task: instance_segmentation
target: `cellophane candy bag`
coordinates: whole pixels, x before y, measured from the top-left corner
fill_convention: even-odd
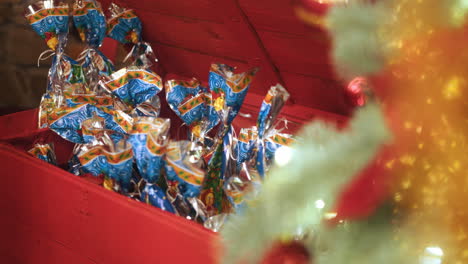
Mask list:
[[[53,165],[57,165],[57,162],[55,152],[52,143],[37,143],[27,152],[30,154],[35,157],[36,157]]]
[[[28,6],[27,9],[26,18],[31,26],[37,34],[43,38],[50,49],[55,51],[58,48],[63,48],[64,43],[61,41],[60,37],[68,34],[69,12],[69,7],[67,3],[53,0],[44,0],[42,1],[37,1],[33,4]]]
[[[229,203],[223,189],[226,167],[229,159],[235,159],[232,154],[233,150],[232,143],[233,142],[231,128],[232,122],[237,115],[242,105],[252,80],[258,69],[256,68],[252,69],[247,72],[238,74],[234,74],[234,68],[223,64],[212,64],[209,76],[209,84],[212,96],[213,105],[219,116],[222,123],[217,134],[215,149],[208,164],[208,169],[207,178],[203,187],[203,191],[200,197],[209,211],[209,215],[215,215],[220,213],[229,211]]]
[[[104,81],[102,83],[106,90],[110,92],[130,107],[135,107],[141,104],[152,100],[154,96],[162,90],[162,82],[160,76],[153,72],[139,67],[127,67],[115,72]]]
[[[279,84],[271,87],[262,103],[258,117],[257,122],[258,135],[258,139],[256,142],[256,165],[259,175],[263,178],[265,175],[266,158],[265,155],[266,152],[265,147],[265,142],[269,137],[273,136],[279,131],[275,130],[276,121],[277,117],[285,103],[289,99],[289,94],[284,87]]]
[[[170,125],[169,119],[149,117],[136,117],[129,139],[133,147],[133,151],[138,170],[142,178],[146,184],[141,194],[141,200],[164,210],[174,213],[175,211],[166,196],[164,192],[157,184],[161,174],[164,164],[164,155],[166,151],[166,147],[168,142],[168,136]]]
[[[106,159],[108,168],[106,172],[106,176],[114,181],[118,185],[113,188],[119,191],[124,194],[129,194],[132,189],[132,185],[131,180],[132,178],[133,160],[134,155],[133,154],[132,145],[124,138],[116,141],[111,139],[107,145],[103,147],[102,152]]]
[[[154,53],[149,43],[143,41],[141,36],[142,30],[142,25],[140,20],[133,10],[124,8],[112,3],[109,8],[110,16],[108,23],[107,35],[123,44],[132,44],[133,48],[125,59],[124,61],[131,57],[133,66],[137,66],[148,69],[157,61]]]
[[[85,70],[86,78],[91,91],[98,92],[99,75],[110,75],[114,69],[113,63],[98,49],[101,45],[106,35],[107,26],[106,19],[99,2],[94,0],[75,0],[73,7],[73,20],[82,41],[86,43],[88,47],[83,51],[79,60],[82,61],[82,65]]]
[[[179,215],[190,219],[194,219],[198,221],[204,221],[206,218],[206,209],[204,204],[198,199],[205,177],[204,162],[202,156],[203,149],[195,142],[184,140],[182,141],[171,141],[167,148],[165,160],[166,162],[166,177],[168,188],[168,195],[175,205]]]
[[[189,127],[193,137],[202,143],[210,130],[214,128],[219,122],[219,117],[212,104],[211,95],[207,88],[202,87],[200,83],[197,79],[194,78],[188,81],[176,80],[168,80],[165,85],[166,93],[166,99],[170,107],[182,120]]]
[[[90,173],[95,176],[104,175],[104,187],[125,194],[131,193],[133,187],[131,183],[133,164],[133,152],[131,144],[127,140],[126,136],[112,136],[117,132],[106,129],[105,119],[94,114],[92,118],[82,121],[82,135],[84,143],[76,146],[74,152],[81,165],[80,170],[84,173]]]
[[[120,134],[128,134],[132,126],[132,118],[122,111],[99,106],[88,103],[83,103],[81,104],[77,104],[73,106],[66,106],[55,109],[49,116],[53,120],[49,126],[51,130],[55,132],[65,139],[75,143],[84,143],[83,137],[79,132],[81,129],[81,125],[83,121],[92,117],[95,115],[99,116],[105,119],[105,128],[116,132]]]

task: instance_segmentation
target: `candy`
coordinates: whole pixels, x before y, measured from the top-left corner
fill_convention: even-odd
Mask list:
[[[201,86],[200,82],[194,78],[188,81],[168,80],[165,85],[167,101],[170,107],[183,121],[183,122],[189,126],[193,135],[199,138],[203,139],[211,129],[219,123],[219,117],[212,104],[211,95],[207,89]]]
[[[30,154],[35,157],[36,157],[53,165],[57,165],[56,156],[54,151],[53,144],[49,143],[44,144],[38,143],[37,143],[27,152]]]
[[[108,36],[118,41],[123,44],[133,44],[133,48],[129,53],[124,60],[125,63],[130,57],[133,59],[132,65],[147,69],[149,69],[157,60],[150,44],[146,42],[142,41],[141,33],[142,31],[142,27],[140,19],[135,14],[134,10],[124,8],[112,3],[109,8],[111,18],[108,21],[108,27],[107,32]]]
[[[154,72],[135,67],[130,67],[128,68],[124,68],[111,75],[103,84],[105,88],[125,103],[133,107],[143,103],[153,98],[156,94],[160,92],[162,88],[161,78]]]
[[[96,1],[92,0],[76,0],[73,6],[73,18],[74,24],[77,30],[82,41],[87,43],[93,47],[99,47],[106,35],[107,26],[106,19],[102,11],[100,3]]]
[[[46,0],[42,1],[38,1],[33,5],[28,6],[26,18],[31,26],[38,35],[45,40],[50,49],[56,50],[58,45],[63,43],[59,43],[59,36],[67,35],[68,31],[69,13],[69,8],[68,4],[62,3],[56,3],[52,0]]]
[[[170,123],[169,119],[146,117],[137,117],[135,120],[129,139],[130,143],[132,144],[137,166],[141,176],[147,183],[156,183],[161,175],[161,169],[164,165],[163,156],[166,150],[166,148]]]
[[[107,35],[112,38],[124,44],[131,43],[135,44],[139,42],[141,38],[142,25],[140,20],[132,9],[127,9],[120,7],[113,3],[112,3],[109,8],[111,14],[111,18],[107,21]]]
[[[258,69],[256,68],[252,69],[246,73],[234,74],[234,68],[223,64],[212,64],[209,76],[209,82],[214,108],[219,115],[222,121],[222,125],[219,130],[216,140],[217,144],[214,152],[208,164],[208,169],[207,178],[203,187],[203,191],[200,197],[207,207],[210,202],[210,215],[214,215],[228,211],[229,204],[223,190],[226,166],[229,159],[235,158],[230,154],[232,151],[232,139],[231,126],[232,122],[237,115],[244,100],[254,76]]]
[[[88,83],[92,91],[97,91],[98,88],[99,76],[106,76],[112,74],[114,67],[113,63],[100,51],[98,49],[101,45],[106,35],[107,26],[105,17],[101,7],[100,3],[94,0],[76,0],[73,6],[73,20],[82,41],[87,43],[88,47],[81,54],[79,61],[82,61],[82,65],[85,71]]]
[[[203,160],[200,159],[200,153],[196,153],[193,148],[194,146],[192,142],[188,141],[172,141],[167,148],[166,159],[166,172],[167,180],[177,182],[177,186],[180,193],[186,198],[197,197],[200,193],[201,188],[205,177],[205,173],[202,167]]]
[[[110,149],[103,148],[102,151],[103,154],[106,159],[108,168],[107,176],[117,182],[122,192],[125,194],[129,193],[132,186],[131,184],[133,159],[134,155],[133,156],[132,146],[124,139],[117,142],[113,142],[109,145]]]

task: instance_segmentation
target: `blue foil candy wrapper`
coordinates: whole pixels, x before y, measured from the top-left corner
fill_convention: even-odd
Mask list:
[[[197,79],[194,78],[188,81],[171,80],[167,81],[165,86],[166,90],[166,98],[170,107],[182,120],[186,124],[190,127],[192,133],[198,137],[202,137],[207,134],[210,130],[218,124],[220,119],[212,104],[211,94],[206,88],[202,87]]]
[[[26,16],[26,18],[33,29],[38,35],[46,41],[47,46],[51,49],[55,51],[59,44],[59,35],[65,35],[68,33],[69,15],[69,8],[68,4],[61,4],[56,6],[53,1],[46,0],[44,1],[39,1],[33,5],[28,6],[28,13]]]
[[[111,18],[107,21],[107,35],[123,44],[131,43],[135,44],[141,41],[142,24],[140,20],[132,9],[126,9],[118,6],[112,3],[109,9],[111,14]]]
[[[102,151],[106,159],[108,168],[106,177],[107,176],[115,180],[119,185],[121,190],[124,194],[128,194],[132,186],[131,181],[132,177],[133,163],[133,153],[132,146],[124,140],[119,140],[114,146],[111,151],[104,148]]]
[[[142,202],[145,202],[161,209],[169,212],[174,213],[176,212],[163,190],[158,186],[156,185],[147,183],[142,192],[140,198]]]
[[[227,125],[230,125],[239,112],[254,76],[259,68],[255,68],[243,73],[234,74],[234,68],[223,64],[212,64],[209,75],[209,85],[212,95],[213,104],[218,112],[228,109]]]
[[[73,7],[73,18],[74,24],[79,34],[82,41],[87,43],[92,47],[97,48],[101,45],[103,41],[106,36],[107,26],[106,18],[99,3],[94,0],[76,0]]]
[[[56,157],[52,143],[43,144],[39,143],[36,143],[33,147],[33,148],[28,151],[29,154],[53,165],[57,165]]]
[[[167,139],[170,126],[170,121],[167,119],[148,117],[136,117],[132,130],[129,137],[129,141],[133,147],[133,151],[138,170],[142,178],[148,183],[156,183],[161,175],[161,170],[164,165],[164,161],[163,156],[166,149]]]
[[[237,143],[234,148],[234,152],[237,158],[237,165],[239,166],[243,163],[251,159],[252,157],[255,146],[255,143],[258,137],[258,133],[256,127],[251,127],[253,128],[242,128],[237,139]]]
[[[201,169],[201,162],[202,164],[200,149],[190,141],[173,141],[168,144],[165,158],[166,162],[166,179],[170,182],[175,182],[180,193],[184,198],[189,198],[198,197],[205,177],[205,171]]]
[[[82,145],[77,155],[78,159],[81,165],[81,170],[85,173],[89,173],[96,177],[102,174],[107,174],[108,170],[109,170],[107,161],[102,151],[102,145]]]
[[[108,129],[117,132],[117,138],[119,133],[122,134],[127,134],[131,128],[131,118],[121,111],[109,109],[105,107],[99,107],[89,104],[81,104],[71,107],[64,107],[56,109],[49,115],[52,120],[56,120],[50,124],[50,129],[58,134],[65,139],[72,142],[83,144],[85,142],[82,136],[79,132],[81,129],[81,125],[83,121],[96,115],[105,119],[105,129]]]
[[[124,68],[112,74],[107,81],[104,82],[104,87],[122,101],[131,106],[136,106],[145,102],[153,98],[156,94],[160,92],[162,88],[161,78],[155,73],[151,71],[135,67],[131,67],[127,68]]]
[[[258,137],[256,144],[256,164],[257,170],[262,179],[264,178],[267,164],[265,163],[267,162],[265,140],[273,134],[277,133],[275,129],[274,130],[276,120],[282,108],[288,99],[289,98],[289,94],[284,87],[279,84],[275,85],[277,86],[272,86],[269,90],[262,103],[259,113],[257,121]]]
[[[276,133],[265,140],[265,156],[267,160],[272,160],[274,157],[277,150],[282,147],[288,147],[292,145],[295,141],[294,137],[292,135],[288,134],[280,133]]]

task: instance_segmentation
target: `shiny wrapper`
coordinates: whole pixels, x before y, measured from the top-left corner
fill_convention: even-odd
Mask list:
[[[107,80],[103,82],[103,86],[122,101],[127,104],[133,107],[143,103],[153,98],[156,94],[160,92],[162,88],[162,82],[160,77],[154,72],[135,67],[128,68],[124,68],[111,75]]]
[[[56,50],[59,43],[59,35],[65,35],[68,33],[69,13],[69,8],[68,4],[62,3],[58,3],[57,1],[49,0],[42,1],[38,1],[33,5],[28,6],[26,18],[33,29],[39,36],[45,40],[48,47],[53,50]]]
[[[206,206],[210,216],[229,211],[230,206],[226,196],[223,190],[226,167],[230,159],[235,159],[232,154],[232,137],[231,126],[232,122],[237,115],[241,107],[254,76],[258,69],[254,68],[247,72],[238,74],[234,74],[234,68],[223,64],[212,64],[209,76],[209,82],[214,108],[218,113],[222,122],[220,129],[217,135],[215,149],[208,164],[208,171],[206,180],[200,197]]]
[[[113,63],[100,51],[98,49],[101,45],[106,35],[107,23],[99,2],[92,0],[76,0],[73,6],[73,20],[82,41],[88,45],[88,48],[83,51],[79,60],[82,61],[82,65],[85,70],[86,77],[89,86],[93,91],[97,91],[98,88],[99,76],[103,75],[106,76],[112,74],[114,67]]]
[[[54,121],[54,120],[51,114],[56,108],[67,106],[65,91],[68,90],[85,90],[85,79],[82,67],[74,60],[64,54],[58,53],[58,55],[54,56],[52,61],[52,65],[49,71],[48,80],[47,93],[44,94],[41,100],[40,106],[38,127],[41,128],[48,127],[50,123]]]
[[[197,137],[202,138],[214,127],[219,123],[219,117],[212,104],[211,95],[207,89],[201,86],[200,82],[195,78],[188,81],[168,80],[165,85],[167,102],[173,111],[181,118],[183,122],[189,126],[193,135]]]
[[[234,72],[235,68],[222,64],[212,64],[209,75],[209,85],[212,95],[213,104],[215,108],[220,114],[222,116],[227,114],[227,125],[230,125],[239,112],[254,76],[258,70],[258,68],[254,68],[245,73],[235,74]],[[226,113],[222,113],[222,111],[229,111]]]
[[[148,183],[155,184],[161,175],[161,169],[163,168],[164,164],[163,156],[166,150],[166,148],[170,123],[169,119],[156,118],[150,117],[140,117],[136,118],[131,132],[129,137],[129,141],[132,145],[138,170],[142,178]]]
[[[176,182],[179,191],[183,196],[185,198],[197,197],[200,193],[201,188],[205,177],[205,172],[202,168],[203,164],[200,153],[196,153],[193,143],[189,141],[173,141],[167,146],[166,161],[166,176],[168,181]]]
[[[266,137],[270,137],[270,135],[276,133],[275,126],[276,119],[282,108],[289,97],[289,93],[287,92],[285,88],[278,84],[271,87],[262,103],[258,117],[257,122],[258,135],[258,139],[256,143],[256,167],[259,174],[262,178],[265,177],[266,168],[267,164],[266,157],[266,150],[265,141]]]
[[[33,147],[33,148],[28,151],[28,153],[35,157],[36,157],[53,165],[57,165],[56,156],[54,151],[53,144],[49,143],[44,144],[38,143],[36,143]]]
[[[125,194],[129,193],[132,186],[131,182],[133,165],[133,156],[132,146],[124,139],[114,143],[115,142],[110,143],[114,146],[107,147],[102,149],[102,152],[106,159],[107,164],[108,168],[106,176],[113,179],[114,181],[118,183],[121,192]]]
[[[255,147],[255,143],[258,138],[258,132],[256,127],[251,127],[253,128],[243,128],[241,129],[237,140],[237,144],[235,145],[234,152],[237,158],[237,162],[238,166],[252,158],[253,152]]]
[[[95,115],[102,117],[105,121],[105,128],[121,134],[128,134],[131,128],[132,121],[131,117],[121,111],[111,109],[104,107],[100,107],[89,104],[79,104],[74,106],[57,108],[49,115],[50,120],[55,120],[50,123],[50,129],[57,133],[66,140],[76,143],[85,143],[83,137],[79,132],[81,129],[81,125],[83,121],[92,117]]]
[[[157,59],[150,44],[146,42],[142,41],[141,35],[142,29],[142,25],[140,20],[135,14],[134,10],[123,8],[111,2],[109,9],[111,19],[108,20],[108,27],[107,32],[108,36],[118,41],[123,44],[133,44],[133,48],[129,53],[124,60],[124,62],[131,58],[132,58],[132,66],[137,66],[142,68],[149,69]]]
[[[176,211],[164,192],[158,185],[147,183],[143,190],[141,194],[141,201],[145,202],[163,210],[173,213],[176,213]]]
[[[73,18],[74,24],[77,30],[82,41],[86,43],[95,48],[99,47],[102,43],[106,35],[107,26],[106,19],[99,2],[92,0],[76,0],[73,6]]]
[[[108,171],[108,164],[105,156],[102,151],[102,145],[94,144],[95,145],[90,144],[86,145],[82,145],[77,152],[77,157],[81,165],[80,170],[84,173],[89,173],[96,177],[102,174],[106,174]]]
[[[140,20],[132,9],[127,9],[120,7],[113,3],[109,8],[110,14],[110,18],[107,23],[107,35],[123,44],[131,43],[135,44],[141,41],[141,37],[142,25]]]

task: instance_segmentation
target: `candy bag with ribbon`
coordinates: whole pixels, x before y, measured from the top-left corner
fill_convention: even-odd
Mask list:
[[[203,222],[206,218],[206,212],[204,204],[197,198],[200,194],[201,189],[205,178],[204,161],[202,158],[202,150],[196,142],[186,141],[171,141],[167,148],[165,159],[166,163],[166,177],[168,188],[168,196],[173,202],[179,215],[191,219]]]
[[[131,56],[133,60],[132,65],[149,69],[157,60],[149,43],[142,41],[141,32],[142,34],[142,24],[140,20],[136,15],[134,10],[121,7],[113,3],[109,6],[110,18],[108,21],[107,35],[123,44],[133,44],[133,48],[124,60],[125,63]]]
[[[35,157],[36,157],[53,165],[57,165],[56,157],[52,143],[47,143],[43,144],[41,143],[37,143],[27,152],[30,154]]]
[[[81,165],[82,172],[86,173],[90,173],[95,176],[104,175],[104,188],[128,194],[131,190],[132,185],[131,183],[133,164],[133,153],[132,146],[129,144],[124,136],[116,137],[111,136],[117,132],[111,130],[105,129],[106,125],[105,119],[94,114],[92,118],[82,121],[82,131],[84,144],[77,144],[75,148],[74,152]]]
[[[265,141],[269,138],[273,136],[278,132],[275,128],[277,116],[278,116],[282,108],[289,97],[289,94],[284,87],[279,84],[271,87],[262,103],[258,117],[257,122],[258,135],[258,139],[256,142],[256,167],[258,172],[262,179],[264,178],[265,174],[266,167],[265,146]]]
[[[74,62],[63,54],[67,39],[69,16],[69,6],[67,4],[52,0],[44,0],[42,1],[38,1],[27,7],[25,16],[32,28],[39,36],[45,40],[47,45],[51,49],[42,53],[39,58],[38,61],[42,60],[45,55],[54,56],[51,69],[49,72],[49,78],[48,91],[53,93],[57,98],[53,98],[56,105],[61,105],[63,101],[62,89],[66,80],[66,74],[69,69],[65,67],[70,65]]]
[[[161,91],[162,87],[162,82],[160,77],[154,72],[137,67],[127,67],[129,68],[124,68],[114,73],[105,80],[101,82],[104,88],[110,92],[130,107],[134,107],[149,101]]]
[[[182,120],[190,129],[193,137],[202,143],[210,130],[214,128],[219,122],[219,117],[212,104],[211,93],[206,88],[202,87],[200,83],[197,79],[194,78],[188,81],[168,80],[165,85],[167,101],[170,107]]]
[[[166,150],[166,146],[168,141],[168,136],[170,125],[170,120],[168,119],[149,117],[136,117],[129,139],[129,141],[132,145],[137,167],[140,175],[146,184],[141,194],[140,200],[167,211],[174,213],[174,209],[167,198],[164,192],[157,184],[158,181],[161,176],[161,172],[164,165],[164,154]]]
[[[85,71],[89,87],[90,87],[91,91],[97,92],[99,79],[99,75],[110,75],[114,69],[113,63],[98,49],[101,45],[106,35],[107,26],[106,19],[99,2],[95,0],[76,0],[73,6],[73,20],[82,41],[86,43],[88,47],[81,54],[79,61],[83,61],[82,65]]]
[[[85,143],[83,137],[79,132],[82,127],[81,125],[83,121],[96,115],[105,119],[105,128],[118,133],[112,133],[111,136],[115,139],[121,138],[121,135],[128,134],[131,129],[133,119],[122,111],[94,105],[87,103],[83,103],[68,107],[66,106],[55,109],[49,116],[50,120],[54,120],[50,124],[49,128],[65,139],[75,143]]]
[[[258,70],[257,68],[252,69],[247,72],[238,74],[234,74],[234,68],[221,64],[212,64],[209,76],[209,84],[212,95],[213,105],[215,109],[218,113],[222,122],[217,135],[215,149],[208,163],[208,169],[207,178],[203,187],[203,191],[200,197],[209,210],[209,215],[215,215],[224,212],[229,211],[229,204],[223,190],[226,167],[229,159],[235,159],[233,156],[231,124],[234,119],[237,115],[241,107],[254,76]]]
[[[44,39],[47,45],[52,51],[56,51],[58,49],[63,49],[64,42],[68,33],[69,11],[69,6],[65,3],[53,0],[44,0],[40,1],[36,1],[34,4],[27,6],[26,18],[36,33]],[[65,35],[65,39],[60,38]]]
[[[133,154],[132,145],[124,138],[117,141],[110,140],[107,145],[103,147],[102,152],[106,159],[108,168],[105,176],[110,179],[116,183],[112,189],[119,191],[124,194],[129,194],[132,189],[132,185],[133,159],[134,155]]]
[[[241,213],[247,200],[246,197],[255,197],[260,188],[262,180],[268,167],[267,160],[273,158],[276,145],[272,145],[272,140],[276,139],[282,142],[281,136],[275,128],[277,117],[289,96],[289,94],[280,84],[271,87],[262,103],[258,118],[256,127],[242,129],[234,147],[234,151],[236,158],[236,165],[231,160],[232,165],[228,163],[229,177],[225,182],[224,187],[225,192],[232,206],[237,213]],[[266,150],[268,145],[268,151]]]

